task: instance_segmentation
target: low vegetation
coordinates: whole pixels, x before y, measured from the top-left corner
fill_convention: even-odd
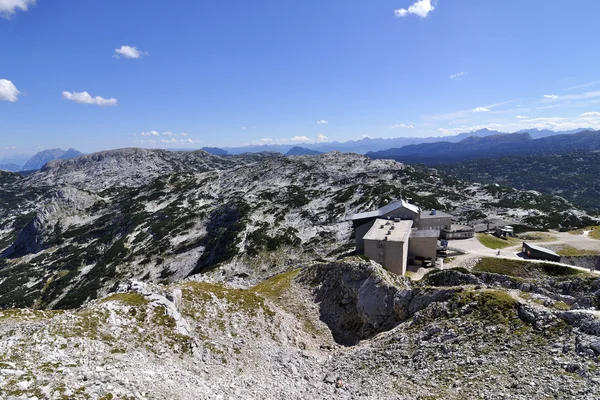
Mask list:
[[[583,271],[578,269],[560,265],[540,262],[533,262],[521,260],[511,260],[487,257],[483,257],[476,265],[473,270],[475,272],[480,272],[495,273],[520,278],[533,278],[556,277],[572,277],[577,276],[584,277],[590,275]]]
[[[583,235],[585,231],[589,231],[588,235],[591,238],[600,240],[600,226],[590,226],[572,231],[568,232],[575,235]]]
[[[600,255],[600,251],[584,249],[579,249],[568,245],[564,245],[555,252],[561,256],[579,257],[582,256],[595,256]]]
[[[481,233],[476,235],[481,244],[489,248],[494,249],[501,249],[518,245],[522,242],[516,238],[499,238],[489,234]]]

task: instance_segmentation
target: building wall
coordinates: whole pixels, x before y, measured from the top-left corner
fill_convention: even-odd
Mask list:
[[[472,238],[474,237],[475,229],[468,231],[442,231],[440,236],[444,239],[463,239]]]
[[[522,247],[523,253],[524,253],[530,258],[534,259],[545,260],[549,261],[560,262],[560,256],[557,256],[540,251],[531,248],[525,244],[523,244],[523,249]]]
[[[393,218],[399,218],[403,220],[411,220],[418,223],[420,215],[407,208],[403,207],[402,207],[400,208],[382,216],[378,218],[380,218],[384,219],[388,217]]]
[[[381,264],[386,270],[403,276],[406,272],[407,259],[408,253],[408,243],[405,242],[389,241],[364,240],[364,254],[370,259]]]
[[[363,238],[373,225],[376,219],[370,221],[355,228],[355,232],[356,254],[365,254],[365,247]]]
[[[421,230],[440,230],[445,228],[450,229],[452,222],[451,217],[441,217],[437,218],[432,218],[420,219],[418,227]]]
[[[408,250],[408,254],[411,258],[417,256],[427,258],[431,258],[435,264],[437,252],[437,238],[433,237],[411,237],[409,240]]]
[[[377,218],[382,219],[386,219],[389,217],[390,219],[399,218],[403,220],[410,220],[414,221],[413,227],[417,225],[419,220],[419,214],[414,212],[408,208],[402,207],[398,209],[379,217],[374,218],[370,221],[355,228],[355,232],[356,254],[365,254],[365,247],[363,238],[372,226]]]

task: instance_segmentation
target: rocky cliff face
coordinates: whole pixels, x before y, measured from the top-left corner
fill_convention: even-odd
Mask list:
[[[504,289],[499,283],[508,276],[484,277],[467,273],[444,272],[431,275],[421,284],[393,276],[378,266],[353,257],[336,262],[314,263],[275,276],[247,290],[199,279],[162,285],[130,281],[116,287],[115,292],[80,309],[64,311],[0,310],[0,394],[4,397],[88,399],[92,398],[201,399],[224,398],[269,399],[339,398],[348,399],[483,398],[496,399],[599,398],[600,380],[597,366],[600,349],[600,332],[593,332],[583,311],[565,310],[529,297],[534,280],[521,281],[522,289]],[[600,287],[599,279],[589,279],[589,287]]]

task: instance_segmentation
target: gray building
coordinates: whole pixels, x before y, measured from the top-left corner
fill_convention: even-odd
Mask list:
[[[454,239],[465,239],[474,237],[475,233],[475,227],[466,225],[455,224],[451,224],[450,228],[445,228],[441,230],[440,238],[449,240]]]
[[[543,247],[523,242],[522,249],[523,253],[527,255],[527,257],[534,259],[545,260],[557,262],[560,262],[561,256],[551,250]]]
[[[425,211],[420,213],[418,224],[418,228],[421,230],[435,230],[440,231],[443,229],[449,229],[452,224],[452,215],[440,211],[434,210],[430,211]]]
[[[361,213],[355,214],[352,218],[353,225],[355,232],[356,250],[358,254],[364,254],[364,243],[363,238],[373,225],[376,219],[391,219],[412,220],[415,226],[417,225],[420,217],[420,210],[418,207],[403,200],[395,200],[389,204],[375,211]]]
[[[429,262],[431,266],[435,265],[437,253],[437,244],[439,233],[439,231],[431,230],[419,230],[414,227],[411,232],[408,249],[408,264],[411,265],[421,266]]]
[[[379,263],[386,269],[400,275],[404,275],[406,272],[407,261],[409,252],[409,239],[413,222],[410,220],[398,220],[376,219],[367,233],[363,236],[364,246],[364,254],[370,259]]]

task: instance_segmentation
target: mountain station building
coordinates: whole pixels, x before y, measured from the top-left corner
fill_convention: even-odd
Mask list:
[[[385,268],[400,275],[405,275],[407,265],[428,266],[434,266],[437,256],[438,240],[443,232],[453,233],[455,228],[462,230],[466,234],[474,235],[474,228],[462,225],[452,225],[452,215],[435,210],[424,211],[400,198],[374,211],[355,214],[352,218],[355,235],[357,254],[362,254],[379,263]]]

